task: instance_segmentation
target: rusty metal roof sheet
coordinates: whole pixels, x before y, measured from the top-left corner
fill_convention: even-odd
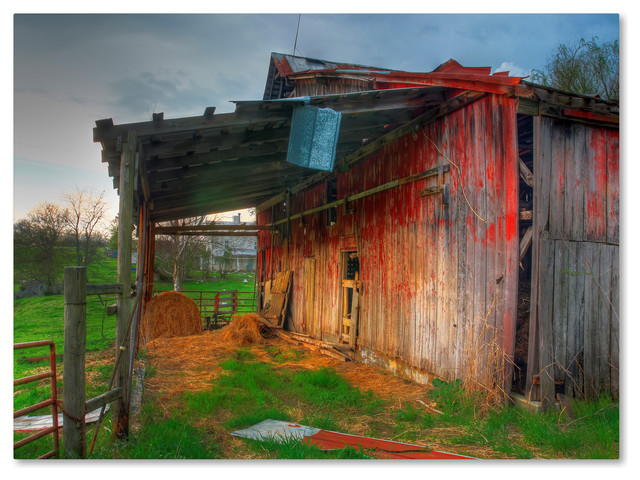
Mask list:
[[[330,450],[343,449],[349,447],[365,452],[369,457],[385,459],[442,459],[453,460],[472,459],[473,457],[432,450],[424,446],[336,432],[310,427],[289,422],[268,419],[248,428],[232,432],[233,436],[261,441],[266,440],[273,440],[278,442],[297,441],[316,446],[323,450]]]
[[[471,89],[493,93],[504,93],[510,88],[520,83],[523,77],[515,77],[509,76],[508,72],[499,72],[491,74],[491,67],[464,67],[452,58],[439,66],[431,72],[410,72],[359,65],[333,62],[276,53],[272,53],[271,62],[263,99],[282,98],[292,94],[296,80],[315,77],[360,78],[373,81],[374,89],[404,88],[410,86],[427,86],[436,85],[454,88]],[[274,89],[275,85],[287,84],[286,90]]]

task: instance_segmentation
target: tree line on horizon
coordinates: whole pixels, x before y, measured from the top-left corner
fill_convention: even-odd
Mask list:
[[[104,198],[104,193],[98,194],[80,190],[73,193],[64,193],[62,205],[52,202],[42,202],[30,211],[26,217],[14,223],[14,283],[19,284],[28,280],[38,280],[46,283],[45,293],[53,293],[62,277],[64,266],[72,265],[88,267],[96,258],[101,247],[116,253],[118,246],[118,216],[112,219],[108,217],[109,205]],[[230,267],[230,257],[234,254],[232,246],[200,236],[158,235],[156,239],[156,253],[154,269],[161,279],[172,279],[175,291],[180,291],[191,270],[195,268],[211,271],[208,247],[222,247],[225,255],[217,261],[217,269],[223,278]],[[202,216],[160,223],[159,225],[205,225],[220,220],[219,216]],[[137,241],[134,237],[134,250]]]

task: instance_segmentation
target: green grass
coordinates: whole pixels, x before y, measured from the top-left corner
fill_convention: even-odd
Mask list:
[[[365,452],[349,447],[342,449],[330,451],[323,451],[316,446],[303,443],[295,439],[286,440],[283,442],[270,439],[266,439],[261,441],[251,440],[247,440],[246,442],[250,449],[269,458],[292,460],[351,460],[358,459],[365,460],[370,458]]]
[[[349,427],[355,419],[365,419],[364,435],[414,443],[429,441],[442,445],[441,449],[470,454],[487,450],[493,456],[509,458],[619,458],[619,405],[606,396],[591,402],[574,402],[574,418],[555,411],[537,415],[514,407],[488,408],[482,395],[465,393],[460,383],[435,380],[426,400],[435,403],[442,414],[433,413],[415,403],[383,400],[370,391],[362,391],[352,386],[332,368],[304,369],[288,368],[286,364],[306,357],[305,350],[266,345],[267,362],[258,361],[255,348],[240,347],[221,363],[224,374],[205,391],[185,393],[181,400],[181,408],[170,412],[162,411],[152,397],[147,399],[140,417],[140,427],[132,431],[129,441],[113,441],[110,412],[104,419],[92,458],[141,459],[164,458],[178,459],[223,457],[220,442],[232,431],[248,427],[266,419],[293,421],[322,429],[352,433]],[[58,355],[63,354],[64,334],[64,298],[60,295],[14,300],[14,343],[49,339],[55,342]],[[352,449],[328,452],[298,442],[278,443],[245,440],[242,453],[234,447],[229,455],[246,455],[246,449],[257,458],[316,459],[366,458],[365,454]],[[87,310],[87,349],[90,354],[113,350],[115,337],[115,317],[105,316],[104,305],[115,302],[115,296],[88,297]],[[216,278],[186,282],[184,289],[253,291],[253,275],[231,274],[225,279]],[[48,348],[16,351],[14,355],[14,377],[18,378],[47,370],[48,362],[29,363],[23,358],[48,355]],[[49,384],[45,382],[14,388],[14,410],[36,403],[49,397]],[[86,390],[87,399],[103,393],[112,373],[112,365],[98,365],[87,369],[92,379]],[[89,281],[93,283],[115,282],[115,259],[104,257],[88,268]],[[53,442],[49,436],[14,452],[16,458],[34,458],[50,450]],[[58,360],[58,390],[62,391],[62,362]],[[89,445],[96,427],[87,426],[87,441]],[[210,419],[216,419],[218,427],[209,426]],[[14,439],[24,438],[27,434],[16,433]],[[49,408],[35,414],[49,414]]]
[[[218,415],[223,411],[231,417],[226,424],[231,428],[240,428],[247,427],[268,418],[286,420],[290,418],[290,413],[282,406],[304,404],[316,413],[308,418],[333,428],[337,424],[330,419],[335,411],[362,410],[375,413],[382,406],[382,402],[370,391],[364,392],[350,385],[331,368],[323,368],[295,373],[289,370],[276,368],[274,364],[269,364],[255,361],[241,349],[234,356],[220,363],[225,373],[206,391],[185,394],[184,399],[190,416],[199,417]]]
[[[289,370],[276,368],[277,363],[271,364],[256,361],[253,352],[240,348],[229,358],[221,362],[225,374],[218,379],[208,390],[184,395],[185,415],[195,423],[208,418],[227,418],[223,426],[231,431],[248,427],[267,419],[290,421],[294,406],[304,405],[309,414],[303,418],[306,423],[316,427],[334,430],[338,429],[337,417],[360,411],[375,411],[382,407],[383,402],[370,391],[364,393],[349,384],[331,368],[323,368],[295,373]],[[361,452],[351,449],[332,452],[323,452],[316,447],[295,442],[256,442],[247,440],[248,447],[266,458],[291,459],[301,458],[314,459],[368,458]]]
[[[130,441],[119,445],[118,454],[119,458],[136,459],[191,459],[220,458],[215,445],[206,440],[206,432],[199,428],[192,425],[188,419],[178,416],[167,418],[158,415],[156,411],[148,409],[143,413],[143,425],[136,434],[131,436]]]
[[[211,274],[207,280],[202,277],[198,279],[193,278],[183,282],[183,291],[231,291],[235,290],[243,292],[254,292],[255,273],[251,272],[238,272],[236,273],[229,273],[225,278],[221,278],[218,274]],[[154,283],[154,289],[161,291],[173,290],[174,286],[172,282],[166,281],[158,281]],[[195,271],[191,273],[197,275],[204,272]]]
[[[433,381],[435,388],[429,392],[429,398],[436,401],[443,414],[436,417],[429,414],[401,411],[398,420],[403,421],[407,418],[428,428],[452,425],[462,429],[463,433],[448,440],[453,444],[488,446],[510,458],[532,458],[537,455],[547,458],[599,459],[619,457],[619,405],[610,398],[605,396],[594,401],[573,401],[575,418],[566,418],[562,412],[553,410],[542,413],[534,413],[512,406],[495,407],[480,415],[483,397],[466,393],[458,382]]]

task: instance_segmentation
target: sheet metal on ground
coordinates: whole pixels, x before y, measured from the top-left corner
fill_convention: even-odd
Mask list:
[[[474,458],[450,453],[432,450],[423,446],[359,436],[324,430],[292,423],[268,419],[245,429],[233,432],[233,436],[258,440],[272,439],[278,441],[298,440],[304,443],[315,445],[324,450],[342,449],[348,446],[359,450],[363,449],[372,457],[384,459],[470,459]]]
[[[53,425],[53,419],[51,414],[47,415],[35,416],[25,416],[14,419],[13,431],[29,431],[42,430]],[[97,422],[100,414],[101,408],[99,408],[89,413],[85,416],[85,423],[88,424]],[[58,413],[58,424],[60,428],[63,426],[64,418],[63,413]],[[108,411],[110,405],[107,405],[105,411]]]

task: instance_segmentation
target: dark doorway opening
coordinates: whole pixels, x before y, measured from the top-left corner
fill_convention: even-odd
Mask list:
[[[359,272],[360,268],[358,254],[356,251],[342,252],[342,298],[341,341],[354,346],[357,338],[359,299]]]
[[[520,175],[519,184],[519,228],[520,250],[519,260],[517,321],[514,357],[514,374],[512,391],[525,395],[529,342],[529,320],[531,305],[531,273],[532,259],[531,248],[533,233],[534,197],[533,142],[533,117],[526,115],[518,115],[518,142]]]

